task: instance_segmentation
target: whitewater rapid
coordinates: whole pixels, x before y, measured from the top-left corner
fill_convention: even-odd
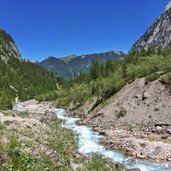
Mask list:
[[[115,162],[119,162],[124,164],[128,169],[138,168],[142,170],[140,171],[171,171],[171,165],[165,164],[161,164],[143,160],[134,159],[130,157],[127,157],[120,152],[112,149],[107,149],[102,145],[100,144],[100,140],[103,138],[98,133],[93,131],[93,129],[89,127],[84,125],[83,126],[79,126],[75,123],[80,119],[76,118],[68,117],[69,116],[65,115],[65,110],[63,109],[53,109],[59,119],[66,121],[64,123],[63,121],[62,127],[64,127],[73,130],[74,133],[78,140],[78,151],[83,154],[90,154],[95,153],[104,156],[104,157],[113,159]]]

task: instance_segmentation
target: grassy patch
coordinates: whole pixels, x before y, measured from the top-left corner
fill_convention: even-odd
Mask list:
[[[121,170],[114,167],[112,167],[107,164],[107,160],[101,156],[97,155],[93,155],[89,162],[85,165],[86,167],[86,169],[84,170],[89,171],[89,170],[96,171],[119,171]]]
[[[29,115],[28,112],[24,111],[26,112],[18,112],[17,115],[22,118],[25,118]]]

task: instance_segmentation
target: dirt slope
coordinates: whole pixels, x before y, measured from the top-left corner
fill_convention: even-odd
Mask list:
[[[123,128],[128,130],[133,128],[138,130],[142,130],[144,128],[152,129],[156,127],[154,126],[161,125],[169,126],[171,123],[171,95],[168,89],[158,80],[152,82],[146,85],[144,77],[143,79],[138,79],[122,88],[116,95],[100,106],[94,110],[91,114],[95,114],[99,116],[91,119],[90,124],[97,124],[101,127],[106,128]]]
[[[151,159],[157,161],[164,160],[171,161],[171,95],[170,90],[163,85],[159,79],[155,81],[151,82],[147,84],[144,77],[140,79],[137,79],[131,83],[123,87],[119,92],[109,99],[94,109],[93,111],[89,112],[96,100],[90,102],[86,102],[84,106],[80,107],[77,111],[71,112],[74,114],[78,114],[82,119],[79,124],[88,124],[101,134],[105,136],[104,144],[110,148],[118,149],[129,155],[134,157],[141,158]]]

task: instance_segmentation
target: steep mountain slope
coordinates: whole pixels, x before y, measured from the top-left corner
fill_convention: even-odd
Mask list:
[[[59,59],[63,61],[65,62],[68,62],[77,57],[76,55],[69,55],[69,56],[62,58]]]
[[[5,30],[0,29],[0,57],[6,64],[7,62],[10,58],[15,58],[21,60],[21,56],[19,52],[17,47],[16,46],[14,41],[11,36],[4,31]]]
[[[12,103],[14,102],[15,98],[19,99],[24,100],[32,98],[36,95],[50,91],[56,89],[57,78],[36,64],[29,62],[22,61],[20,54],[17,48],[13,39],[5,31],[1,30],[0,31],[0,84],[0,109],[4,109],[12,107]]]
[[[56,75],[61,76],[67,78],[71,77],[72,75],[72,71],[70,66],[71,65],[57,58],[53,57],[49,57],[40,63],[38,64],[42,67],[50,72],[54,73]]]
[[[125,56],[125,55],[123,52],[119,51],[113,51],[109,52],[95,54],[91,54],[79,56],[74,56],[74,55],[64,58],[60,58],[50,57],[39,63],[39,65],[51,72],[52,72],[57,75],[67,78],[69,78],[75,74],[76,73],[83,72],[87,72],[90,68],[92,64],[93,60],[96,61],[103,62],[107,61],[107,59],[119,60],[123,60]]]
[[[120,60],[124,59],[125,55],[121,52],[114,51],[110,51],[110,52],[101,53],[97,54],[91,54],[87,55],[79,56],[76,58],[75,58],[69,62],[74,71],[74,72],[78,73],[79,72],[85,72],[89,70],[92,64],[93,59],[94,61],[98,61],[103,63],[108,60],[106,59]]]
[[[144,49],[146,50],[150,48],[156,49],[161,48],[167,48],[165,47],[171,48],[171,6],[171,2],[169,2],[169,3],[165,8],[165,12],[156,19],[154,23],[146,32],[132,47],[130,51],[131,52],[136,51],[140,51]]]

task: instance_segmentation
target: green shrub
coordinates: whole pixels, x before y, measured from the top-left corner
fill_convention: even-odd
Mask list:
[[[146,80],[146,83],[157,80],[161,75],[162,74],[157,72],[152,74],[151,73],[148,77],[147,75],[145,82]]]
[[[24,118],[28,116],[30,114],[26,111],[24,112],[19,112],[16,114],[20,117]]]
[[[171,72],[168,73],[161,77],[160,81],[164,84],[169,85],[171,85]]]
[[[118,119],[125,116],[127,112],[127,110],[123,108],[122,108],[117,112],[116,116]]]

